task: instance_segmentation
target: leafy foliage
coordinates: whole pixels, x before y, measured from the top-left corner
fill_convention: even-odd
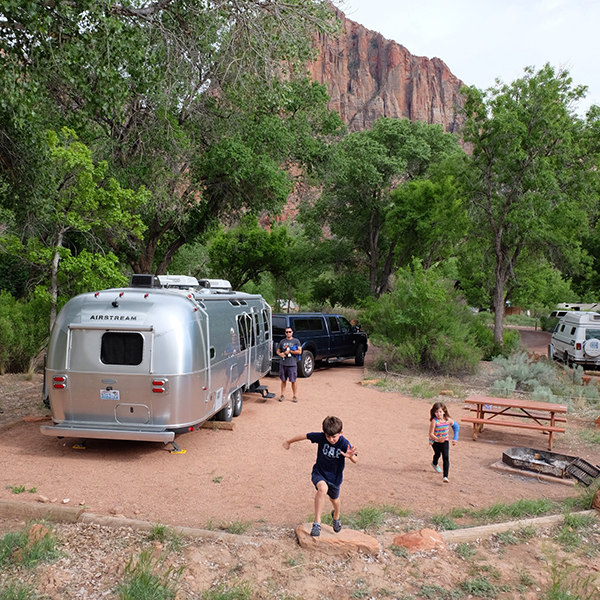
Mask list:
[[[416,260],[411,269],[402,270],[393,291],[373,302],[365,311],[363,321],[365,328],[373,335],[396,345],[398,362],[406,368],[425,369],[446,374],[474,371],[481,356],[470,330],[472,315],[467,307],[459,303],[457,294],[449,282],[441,278],[439,269],[433,268],[426,271]]]

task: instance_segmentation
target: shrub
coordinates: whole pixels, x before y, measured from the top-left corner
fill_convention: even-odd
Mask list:
[[[520,331],[513,329],[504,329],[504,342],[501,347],[494,339],[494,330],[486,323],[488,317],[483,318],[478,315],[471,323],[471,328],[476,342],[483,354],[483,360],[491,360],[497,356],[502,356],[506,357],[518,350],[521,339]],[[486,316],[487,313],[480,313]]]
[[[473,317],[469,309],[460,300],[449,281],[442,278],[435,267],[425,271],[419,262],[415,262],[411,269],[406,269],[399,273],[395,290],[370,303],[365,312],[363,320],[365,327],[375,336],[395,346],[394,363],[413,369],[422,369],[445,374],[471,373],[476,371],[481,355],[470,328]]]

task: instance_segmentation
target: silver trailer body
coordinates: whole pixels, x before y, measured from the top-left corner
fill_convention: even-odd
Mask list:
[[[59,313],[49,344],[45,375],[45,382],[54,425],[41,427],[41,433],[49,436],[173,442],[176,433],[193,430],[211,417],[229,421],[241,411],[243,392],[257,386],[260,378],[269,373],[272,351],[271,309],[261,296],[203,287],[194,278],[184,277],[132,276],[132,286],[80,295],[70,300]],[[207,287],[213,280],[203,280]]]

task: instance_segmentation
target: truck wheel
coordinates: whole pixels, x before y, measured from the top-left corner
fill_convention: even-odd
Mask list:
[[[236,417],[240,415],[242,411],[243,399],[243,394],[240,388],[233,393],[231,397],[233,408],[233,417]]]
[[[365,353],[364,346],[363,344],[359,344],[357,347],[355,359],[355,365],[358,366],[364,366]]]
[[[307,378],[311,376],[314,370],[315,363],[314,356],[311,351],[305,350],[307,351],[303,351],[299,367],[299,373],[301,377]]]
[[[233,400],[220,410],[216,415],[214,419],[216,421],[231,422],[233,415]]]
[[[565,351],[564,354],[564,364],[569,367],[573,366],[567,351]]]

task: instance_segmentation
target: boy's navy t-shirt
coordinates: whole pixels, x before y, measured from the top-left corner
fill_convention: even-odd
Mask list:
[[[317,472],[329,483],[337,486],[341,485],[343,477],[343,472],[345,464],[345,457],[340,453],[347,451],[350,444],[348,440],[341,435],[335,445],[330,445],[323,432],[313,432],[307,434],[307,438],[313,443],[318,443],[317,459],[313,469],[313,473]]]

